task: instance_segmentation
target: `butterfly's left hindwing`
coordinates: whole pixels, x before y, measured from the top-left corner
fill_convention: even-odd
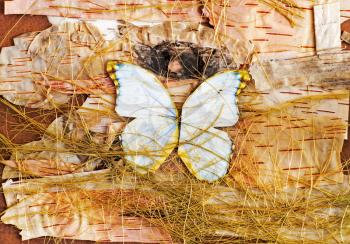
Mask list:
[[[121,136],[122,145],[126,161],[134,167],[138,172],[143,173],[156,170],[162,164],[177,145],[179,132],[177,120],[178,118],[177,109],[172,101],[168,92],[154,74],[136,65],[121,63],[109,63],[108,68],[112,78],[116,80],[117,91],[116,110],[119,115],[135,119],[127,124]]]
[[[182,108],[180,137],[178,151],[179,155],[189,169],[198,179],[210,182],[214,181],[224,176],[227,172],[232,153],[232,149],[233,145],[227,133],[215,128],[232,126],[238,121],[239,115],[236,100],[236,94],[240,87],[241,73],[236,71],[228,71],[216,75],[208,79],[199,86],[190,96],[186,101]]]

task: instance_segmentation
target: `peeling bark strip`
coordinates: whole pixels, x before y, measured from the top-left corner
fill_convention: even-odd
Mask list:
[[[301,85],[307,85],[311,86],[314,85],[324,87],[330,89],[350,89],[350,71],[349,67],[350,63],[350,53],[339,53],[341,52],[333,54],[327,54],[320,56],[315,56],[303,58],[286,60],[280,60],[260,62],[259,64],[254,64],[251,68],[251,73],[256,82],[256,87],[258,90],[262,90],[292,86]]]
[[[7,210],[1,219],[5,223],[14,225],[21,229],[22,241],[45,236],[51,236],[61,238],[75,239],[95,241],[118,242],[157,243],[172,243],[171,236],[162,228],[153,224],[145,218],[133,216],[125,216],[122,209],[117,206],[107,208],[100,200],[105,196],[118,198],[118,194],[124,196],[132,204],[143,206],[150,201],[151,198],[142,198],[141,195],[126,191],[104,191],[96,192],[96,198],[91,197],[94,193],[93,191],[84,193],[77,191],[69,192],[45,193],[33,194]]]
[[[340,2],[334,2],[336,3],[324,4],[314,6],[314,22],[315,26],[316,46],[317,53],[328,51],[328,52],[332,49],[340,49],[341,47],[340,32],[341,34],[340,21]]]
[[[350,44],[350,33],[346,31],[344,31],[341,36],[341,40],[347,43],[348,44]]]
[[[201,2],[197,0],[190,1],[186,0],[179,0],[175,1],[167,0],[151,0],[147,1],[139,0],[132,0],[128,1],[122,0],[114,0],[84,1],[74,0],[66,1],[54,0],[50,1],[36,0],[16,0],[12,1],[5,1],[5,14],[26,14],[37,15],[60,16],[76,18],[93,19],[107,19],[131,21],[144,21],[148,22],[171,21],[187,21],[200,22],[204,20],[204,19],[200,10]]]
[[[195,78],[200,79],[212,76],[219,71],[225,69],[232,68],[232,59],[225,48],[221,50],[218,49],[201,47],[192,43],[186,42],[167,42],[167,41],[154,46],[140,45],[135,45],[134,50],[137,57],[137,62],[143,67],[152,71],[161,76],[179,79],[188,79]]]

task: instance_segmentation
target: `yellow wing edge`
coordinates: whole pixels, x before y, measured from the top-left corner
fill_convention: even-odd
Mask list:
[[[108,61],[106,65],[106,70],[110,78],[111,78],[117,87],[118,84],[116,83],[118,83],[116,71],[117,71],[116,67],[119,62],[115,61]]]

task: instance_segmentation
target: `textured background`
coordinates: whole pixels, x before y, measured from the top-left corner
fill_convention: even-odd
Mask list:
[[[0,0],[0,47],[13,45],[12,38],[20,34],[32,31],[42,30],[50,26],[50,25],[46,17],[38,16],[26,16],[18,15],[4,16],[4,0]],[[0,133],[6,135],[17,143],[24,143],[39,139],[41,135],[37,135],[24,131],[18,135],[13,134],[9,128],[19,122],[11,115],[11,111],[5,107],[0,105]],[[0,224],[0,244],[17,244],[22,243],[17,229],[11,226]],[[350,159],[350,145],[349,141],[346,141],[342,155],[343,161]],[[35,240],[23,242],[26,243],[32,244],[53,243],[57,243],[47,238],[42,238]],[[5,208],[4,200],[2,194],[0,194],[0,212],[2,212]],[[350,21],[342,25],[342,29],[350,31]],[[54,118],[45,117],[45,121],[49,124]],[[91,243],[93,242],[81,241],[75,241],[74,243],[80,244],[87,243]],[[35,114],[34,110],[27,109]],[[66,241],[65,243],[71,243],[71,241]],[[2,169],[0,165],[0,173]]]

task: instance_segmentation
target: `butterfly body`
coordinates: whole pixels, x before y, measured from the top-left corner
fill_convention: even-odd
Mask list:
[[[178,146],[178,154],[191,173],[201,180],[212,182],[224,176],[228,169],[232,153],[233,144],[227,133],[216,128],[233,126],[238,120],[239,114],[236,102],[236,94],[241,86],[242,73],[238,71],[227,71],[217,74],[203,82],[186,100],[181,110],[181,117],[167,90],[154,74],[136,65],[110,62],[107,70],[112,74],[112,78],[116,80],[117,92],[116,111],[120,116],[134,118],[125,128],[121,136],[122,147],[126,155],[125,159],[140,173],[145,173],[157,170],[174,149]]]

